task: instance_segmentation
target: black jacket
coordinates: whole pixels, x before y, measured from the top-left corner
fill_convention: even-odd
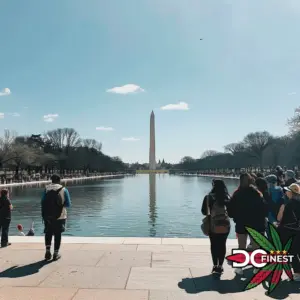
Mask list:
[[[236,224],[236,226],[243,227],[247,226],[261,232],[265,230],[266,219],[268,212],[268,206],[264,199],[262,194],[253,186],[245,188],[239,188],[233,195],[229,203],[228,208],[228,212],[229,216],[233,219]]]
[[[9,199],[6,197],[0,197],[0,220],[7,219],[11,219],[11,211],[10,207],[11,203]]]

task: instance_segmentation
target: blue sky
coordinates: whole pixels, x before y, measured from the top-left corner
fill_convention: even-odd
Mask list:
[[[276,135],[287,134],[286,120],[293,115],[294,109],[299,105],[300,43],[298,38],[300,25],[300,1],[259,0],[246,1],[146,0],[87,0],[38,0],[34,1],[0,0],[0,117],[0,132],[6,128],[15,130],[21,135],[38,133],[60,127],[74,127],[82,137],[97,139],[102,142],[104,153],[114,156],[119,156],[126,162],[147,162],[149,145],[149,119],[152,108],[156,116],[156,135],[157,159],[175,162],[187,155],[199,158],[206,149],[223,150],[223,145],[241,140],[250,131],[267,130]],[[160,108],[170,104],[177,105],[183,110],[164,110]]]

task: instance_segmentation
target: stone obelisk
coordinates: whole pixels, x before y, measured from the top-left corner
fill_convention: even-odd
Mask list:
[[[155,116],[153,111],[151,112],[150,121],[150,141],[149,158],[149,168],[150,170],[154,170],[156,169],[156,165],[155,148]]]

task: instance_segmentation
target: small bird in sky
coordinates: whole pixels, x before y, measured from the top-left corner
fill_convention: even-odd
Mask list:
[[[204,40],[202,39],[204,38],[200,38],[200,41]]]

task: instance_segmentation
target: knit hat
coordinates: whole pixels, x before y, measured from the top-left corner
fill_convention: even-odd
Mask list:
[[[295,172],[291,170],[287,170],[286,173],[285,173],[288,178],[295,178]]]
[[[273,174],[266,176],[266,178],[265,178],[267,182],[268,183],[272,184],[276,184],[277,182],[277,176]]]

